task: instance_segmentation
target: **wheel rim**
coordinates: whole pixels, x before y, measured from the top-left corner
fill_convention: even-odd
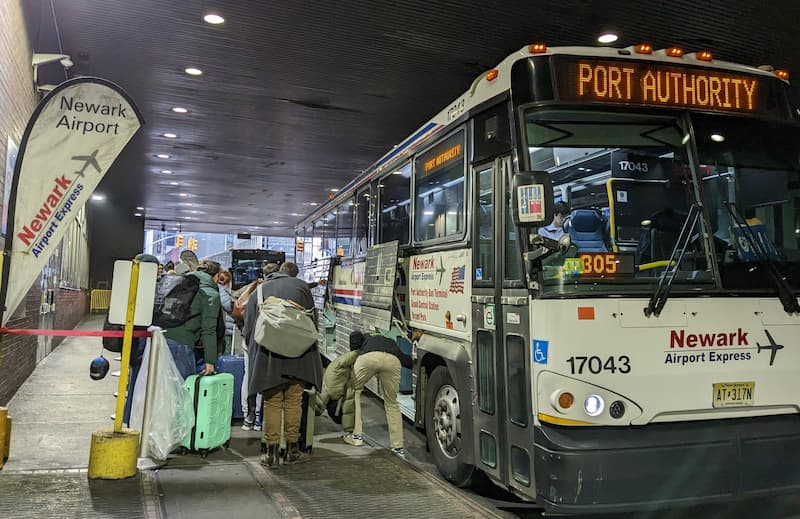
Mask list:
[[[448,458],[455,458],[460,451],[461,441],[461,427],[460,406],[457,392],[453,386],[449,385],[444,385],[439,390],[434,401],[433,410],[433,431],[440,449]]]

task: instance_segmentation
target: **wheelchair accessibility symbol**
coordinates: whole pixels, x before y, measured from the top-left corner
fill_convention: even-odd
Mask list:
[[[534,362],[540,364],[548,364],[548,348],[549,344],[548,341],[538,340],[534,339],[532,342],[532,354]]]

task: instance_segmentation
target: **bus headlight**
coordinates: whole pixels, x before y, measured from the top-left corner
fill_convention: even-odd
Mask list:
[[[587,397],[584,402],[584,409],[587,415],[594,417],[599,416],[603,411],[605,407],[604,400],[598,395],[591,394]]]

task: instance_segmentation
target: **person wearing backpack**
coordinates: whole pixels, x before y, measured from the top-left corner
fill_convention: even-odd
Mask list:
[[[316,324],[316,314],[313,297],[305,281],[296,278],[298,268],[294,263],[285,262],[278,271],[266,277],[256,295],[249,298],[245,315],[244,331],[248,346],[250,358],[249,394],[262,393],[264,402],[263,429],[268,451],[262,456],[261,463],[271,468],[279,466],[279,446],[281,435],[281,407],[284,407],[284,430],[287,446],[284,463],[300,463],[310,460],[309,455],[300,451],[299,444],[303,392],[307,384],[313,386],[318,390],[322,388],[322,361],[314,343],[298,357],[289,357],[274,353],[259,344],[255,338],[261,303],[272,297],[287,300],[311,312]]]
[[[213,278],[218,271],[212,263],[204,262],[194,271],[181,275],[165,275],[157,288],[156,313],[154,322],[165,329],[165,336],[174,360],[179,371],[184,378],[197,373],[195,354],[195,348],[202,348],[205,363],[201,373],[206,374],[214,373],[218,350],[217,326],[221,310],[219,290]],[[162,287],[162,282],[174,285],[169,291]]]

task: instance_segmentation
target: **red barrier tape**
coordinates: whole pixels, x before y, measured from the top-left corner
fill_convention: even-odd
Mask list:
[[[33,336],[69,336],[92,337],[115,337],[120,338],[124,336],[124,331],[113,331],[107,330],[103,331],[89,330],[70,330],[48,329],[11,329],[3,327],[0,330],[0,334],[22,335]],[[138,330],[133,332],[133,337],[150,337],[151,333],[148,331]]]

